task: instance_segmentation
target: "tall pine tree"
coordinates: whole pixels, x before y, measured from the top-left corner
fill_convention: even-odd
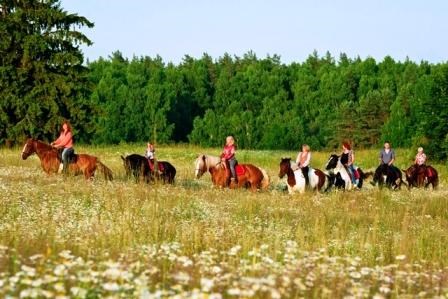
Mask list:
[[[83,65],[83,55],[78,46],[84,44],[90,45],[91,41],[83,34],[76,30],[82,26],[93,27],[93,24],[84,17],[68,13],[62,9],[58,0],[39,1],[35,0],[1,0],[0,8],[0,143],[7,140],[20,142],[26,135],[46,139],[53,138],[58,131],[62,119],[69,119],[77,132],[78,139],[87,139],[92,130],[89,124],[92,107],[84,100],[88,92],[85,79],[86,69]]]

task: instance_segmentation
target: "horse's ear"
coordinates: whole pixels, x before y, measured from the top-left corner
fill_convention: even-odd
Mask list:
[[[120,156],[123,161],[125,161],[126,160],[121,154]]]

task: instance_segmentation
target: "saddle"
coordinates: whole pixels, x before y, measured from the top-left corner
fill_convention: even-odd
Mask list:
[[[74,163],[76,163],[78,159],[78,156],[75,152],[73,148],[72,148],[68,150],[68,162],[69,164]],[[58,158],[61,162],[62,164],[62,153],[64,149],[65,148],[58,148],[57,151]]]
[[[154,164],[155,164],[153,159],[147,159],[148,161],[149,166],[151,171],[153,172],[154,170]],[[160,172],[164,172],[164,168],[163,163],[159,162],[156,164],[158,165],[158,169]]]
[[[243,176],[245,174],[246,170],[243,166],[237,164],[235,167],[235,171],[238,177],[239,176]]]

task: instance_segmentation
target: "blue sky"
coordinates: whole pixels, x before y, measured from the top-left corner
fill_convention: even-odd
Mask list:
[[[204,52],[216,59],[226,53],[241,56],[251,50],[261,58],[267,55],[279,54],[283,63],[302,62],[316,49],[321,56],[328,51],[337,58],[342,51],[350,57],[360,56],[362,58],[369,56],[381,61],[387,54],[400,61],[408,57],[414,61],[425,60],[434,63],[448,61],[448,1],[386,0],[359,1],[351,0],[344,1],[330,0],[307,1],[279,0],[264,1],[244,0],[209,1],[167,0],[163,1],[139,0],[120,1],[116,0],[61,0],[62,7],[66,10],[86,17],[96,25],[93,29],[83,29],[84,33],[94,42],[94,46],[81,48],[89,60],[94,60],[101,56],[107,57],[115,50],[121,51],[125,57],[159,55],[167,62],[180,63],[185,54],[195,57],[201,57]]]

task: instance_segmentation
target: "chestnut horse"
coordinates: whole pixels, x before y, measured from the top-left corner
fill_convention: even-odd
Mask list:
[[[295,190],[301,193],[304,193],[306,188],[305,183],[305,178],[303,175],[302,170],[295,167],[297,169],[293,172],[293,167],[295,163],[291,163],[291,158],[282,158],[280,163],[279,178],[283,178],[287,174],[287,179],[288,191],[291,195]],[[318,191],[325,190],[328,188],[328,182],[327,177],[321,170],[317,169],[309,168],[309,183],[311,188]]]
[[[58,150],[54,148],[50,145],[41,141],[31,138],[29,138],[24,145],[21,156],[24,161],[31,155],[35,153],[40,159],[42,168],[47,174],[58,173],[61,162],[61,160],[58,155]],[[97,157],[85,154],[77,154],[74,163],[70,163],[68,168],[69,172],[75,175],[84,174],[85,179],[89,179],[93,177],[97,168],[104,174],[105,180],[113,180],[112,172],[109,168],[99,161]]]
[[[267,189],[269,185],[269,177],[265,174],[257,167],[251,164],[237,164],[235,168],[236,173],[238,181],[237,183],[233,182],[229,184],[230,172],[230,167],[228,162],[224,163],[220,162],[213,167],[209,168],[209,171],[212,177],[212,181],[215,186],[223,187],[238,188],[244,187],[249,188],[253,191],[255,191],[260,188],[263,189]]]
[[[195,161],[195,178],[198,179],[205,173],[208,171],[208,172],[212,173],[212,172],[217,165],[221,163],[221,158],[217,156],[210,155],[204,154],[199,154],[196,160]],[[270,180],[266,170],[260,167],[256,167],[262,172],[263,178],[261,182],[261,188],[263,189],[267,189],[269,185]],[[214,184],[213,180],[213,176],[212,181]]]
[[[427,188],[430,184],[435,190],[437,187],[439,182],[438,173],[436,169],[429,165],[425,166],[412,165],[407,169],[402,171],[404,172],[406,179],[408,183],[408,189],[411,189],[411,187],[423,187]]]

